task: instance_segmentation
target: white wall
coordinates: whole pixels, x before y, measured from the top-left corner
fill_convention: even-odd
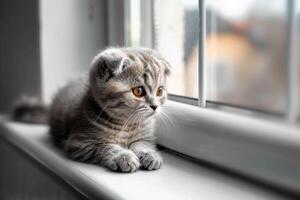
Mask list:
[[[43,100],[47,103],[49,103],[53,95],[57,90],[57,88],[63,85],[71,78],[76,77],[86,72],[93,56],[100,50],[105,47],[107,42],[106,19],[106,10],[107,8],[105,0],[40,0],[40,29],[41,51],[42,79],[42,91]]]

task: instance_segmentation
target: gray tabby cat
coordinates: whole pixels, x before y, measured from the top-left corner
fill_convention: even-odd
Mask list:
[[[76,160],[93,163],[105,166],[114,171],[127,172],[132,172],[137,170],[140,166],[148,170],[155,170],[161,167],[162,161],[160,154],[156,150],[154,133],[153,132],[153,116],[157,112],[157,108],[165,102],[167,97],[166,88],[166,77],[170,72],[170,65],[154,51],[149,49],[115,48],[110,48],[102,52],[94,58],[91,64],[88,78],[74,81],[69,83],[58,92],[54,99],[50,109],[49,121],[50,125],[50,132],[54,137],[63,147],[69,157]]]

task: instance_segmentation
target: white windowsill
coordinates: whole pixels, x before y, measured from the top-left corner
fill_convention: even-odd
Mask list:
[[[67,159],[61,150],[54,147],[51,141],[51,136],[47,134],[47,126],[21,124],[9,122],[0,118],[0,138],[8,141],[19,148],[35,160],[49,169],[56,174],[81,193],[90,198],[96,199],[104,196],[108,199],[128,199],[132,200],[137,199],[170,199],[174,200],[179,199],[231,199],[284,199],[277,194],[254,185],[223,174],[182,158],[166,152],[162,152],[164,159],[164,165],[159,171],[146,171],[140,170],[135,173],[129,174],[114,173],[95,165],[80,163]]]
[[[300,151],[300,127],[296,124],[290,124],[282,120],[270,120],[257,117],[256,115],[248,116],[206,108],[206,109],[199,107],[172,101],[168,101],[164,108],[166,113],[173,123],[165,123],[170,120],[159,120],[162,121],[157,130],[158,140],[159,144],[194,158],[202,160],[224,167],[233,171],[296,194],[300,196],[300,161],[299,157]]]

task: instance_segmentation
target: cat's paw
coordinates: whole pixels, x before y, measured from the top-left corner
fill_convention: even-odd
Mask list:
[[[162,164],[163,161],[161,156],[158,152],[154,151],[145,151],[143,152],[139,152],[138,154],[138,158],[139,158],[142,165],[144,169],[151,170],[156,170],[160,168]]]
[[[130,151],[123,151],[121,152],[109,160],[106,164],[110,169],[114,171],[127,172],[133,172],[137,170],[139,168],[140,164],[138,157],[132,152]]]

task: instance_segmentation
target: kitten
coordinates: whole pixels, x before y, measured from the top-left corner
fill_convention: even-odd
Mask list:
[[[154,51],[150,49],[116,48],[109,48],[96,56],[93,60],[90,67],[88,77],[73,81],[68,84],[59,90],[52,103],[49,115],[50,132],[58,143],[62,146],[69,157],[76,160],[98,164],[107,167],[113,171],[128,172],[135,172],[140,166],[148,170],[154,170],[159,169],[162,163],[162,159],[155,146],[155,137],[153,131],[153,117],[157,112],[158,107],[166,102],[167,96],[166,87],[166,78],[170,73],[170,65]]]

